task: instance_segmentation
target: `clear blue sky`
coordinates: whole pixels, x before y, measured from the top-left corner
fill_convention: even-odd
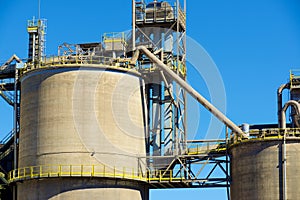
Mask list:
[[[221,0],[187,0],[187,35],[195,40],[204,47],[216,64],[223,79],[226,93],[227,115],[238,124],[245,122],[252,123],[272,123],[277,121],[276,108],[276,90],[279,85],[286,82],[291,68],[300,68],[300,0],[233,0],[229,1]],[[131,0],[120,0],[108,1],[90,0],[82,1],[60,0],[41,1],[41,16],[48,19],[47,42],[47,54],[56,54],[58,45],[64,42],[74,43],[101,41],[101,36],[104,32],[123,31],[131,28]],[[26,30],[26,20],[37,14],[37,0],[11,0],[7,1],[1,0],[0,5],[0,62],[7,60],[13,53],[25,59],[27,55],[28,37]],[[222,189],[151,191],[151,200],[174,199],[226,199],[226,192]],[[10,108],[0,99],[0,136],[4,136],[11,128],[12,113]],[[201,77],[191,75],[188,79],[195,88],[207,96],[207,88]]]

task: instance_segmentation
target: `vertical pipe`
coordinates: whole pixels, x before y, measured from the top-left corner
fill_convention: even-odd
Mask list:
[[[179,99],[179,87],[177,83],[175,86],[175,95],[176,93],[175,98],[177,99],[175,99],[177,107],[176,105],[175,110],[175,118],[174,122],[175,120],[174,133],[174,151],[173,155],[178,155],[178,146],[180,141],[179,140],[179,123],[180,113],[179,108],[180,110],[179,102],[180,104]]]
[[[15,72],[14,89],[14,114],[13,119],[14,123],[13,127],[14,135],[14,152],[13,168],[14,170],[17,169],[17,137],[18,119],[18,70],[15,66]],[[15,200],[16,198],[16,188],[14,185],[13,190],[13,199]]]
[[[282,168],[283,172],[283,200],[286,200],[287,198],[287,188],[286,177],[287,165],[286,161],[287,163],[286,156],[286,130],[284,131],[283,144],[283,149],[282,147],[283,153],[283,161],[282,166],[283,164],[283,170]]]
[[[17,167],[17,134],[18,114],[18,87],[18,71],[19,70],[15,69],[15,74],[14,91],[14,123],[14,155],[14,161],[13,168],[16,169]]]
[[[184,142],[183,151],[186,152],[187,150],[187,131],[188,133],[187,126],[187,94],[185,90],[183,92],[184,111],[184,115],[183,113],[184,117],[183,122],[184,128],[183,126],[184,130],[183,130],[184,132]]]
[[[280,127],[283,129],[287,128],[286,127],[286,113],[285,113],[289,106],[293,106],[295,109],[297,115],[300,115],[300,105],[297,101],[293,100],[291,100],[287,102],[281,110],[280,120],[281,119]]]
[[[282,93],[284,89],[288,89],[290,84],[284,84],[280,86],[277,91],[277,101],[278,107],[277,109],[278,113],[277,111],[278,117],[278,124],[279,128],[283,128],[281,127],[282,121],[281,113],[282,107]]]
[[[176,15],[177,19],[176,20],[177,24],[176,39],[177,45],[176,43],[177,51],[176,49],[177,53],[176,51],[177,57],[177,73],[178,75],[179,58],[179,54],[180,46],[179,48],[180,43],[179,38],[180,38],[179,31],[180,27],[178,26],[180,25],[178,19],[179,21],[179,11],[180,7],[179,0],[177,0],[176,3]]]
[[[184,149],[186,152],[187,148],[187,131],[188,133],[187,126],[187,94],[185,90],[184,91],[184,129],[185,143],[185,147]],[[186,61],[185,63],[186,55],[186,30],[184,30],[184,37],[183,42],[184,48],[183,46],[184,52],[184,61],[183,59],[185,70],[186,68]],[[186,16],[186,0],[184,0],[184,13]],[[185,76],[186,78],[186,75]]]
[[[227,125],[225,129],[226,133],[226,179],[227,187],[226,185],[227,195],[227,199],[230,200],[230,196],[229,183],[229,162],[228,158],[229,154],[228,154],[229,138],[228,128]]]
[[[176,102],[178,106],[176,109],[176,120],[175,133],[174,140],[175,138],[175,155],[178,155],[178,145],[180,141],[179,138],[179,127],[176,127],[180,124],[178,124],[179,114],[179,100],[180,92],[179,94],[180,89],[178,88],[180,87],[177,83],[175,88],[176,96]],[[178,76],[179,72],[179,47],[180,43],[179,38],[180,38],[179,31],[179,23],[178,19],[179,13],[179,0],[177,0],[176,3],[176,17],[177,15],[176,23],[177,21],[176,27],[177,25],[176,32],[176,51],[177,56],[176,57],[176,73]]]
[[[136,47],[135,40],[136,42],[136,11],[135,0],[132,0],[132,50],[134,51]]]

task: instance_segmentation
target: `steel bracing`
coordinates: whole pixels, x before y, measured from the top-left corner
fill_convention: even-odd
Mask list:
[[[1,160],[13,151],[11,172],[6,174],[9,183],[31,179],[36,179],[48,177],[101,177],[131,179],[148,183],[151,188],[189,188],[230,187],[229,167],[230,159],[228,154],[229,140],[228,134],[224,140],[207,140],[189,141],[187,126],[187,92],[213,114],[242,139],[247,137],[242,130],[226,117],[190,86],[186,82],[187,77],[186,62],[186,2],[177,0],[165,2],[149,2],[142,0],[132,0],[133,14],[133,29],[129,37],[124,33],[110,33],[104,34],[102,43],[70,44],[64,43],[58,47],[58,56],[45,57],[45,42],[46,20],[35,19],[28,21],[29,46],[28,59],[24,62],[16,56],[12,56],[7,62],[2,65],[0,72],[0,94],[6,102],[14,107],[14,125],[13,130],[3,144],[13,144],[10,146],[4,145],[0,155]],[[32,70],[38,70],[43,68],[74,67],[74,66],[97,67],[103,67],[108,66],[113,69],[128,71],[133,70],[141,75],[145,84],[146,129],[146,146],[147,156],[139,158],[141,170],[128,169],[124,166],[72,165],[38,166],[30,166],[18,168],[17,158],[18,154],[17,150],[18,144],[20,88],[18,78]],[[145,174],[142,169],[147,169]]]
[[[154,156],[179,155],[186,150],[186,114],[185,110],[186,104],[186,93],[181,87],[162,71],[157,68],[156,63],[152,62],[149,58],[140,53],[142,55],[138,61],[139,68],[146,78],[149,120],[149,155]],[[132,0],[133,10],[133,20],[132,43],[133,51],[138,50],[139,45],[145,46],[155,54],[161,61],[165,63],[184,80],[186,79],[186,69],[185,60],[186,56],[185,37],[186,32],[185,21],[185,1],[182,9],[179,1],[173,1],[174,5],[167,2],[162,3],[154,2],[150,3],[143,0]]]
[[[45,38],[46,20],[32,20],[28,21],[29,45],[29,58],[24,63],[14,54],[1,68],[0,75],[1,83],[0,87],[2,96],[8,104],[14,106],[15,120],[13,131],[10,133],[9,140],[4,142],[12,141],[14,149],[13,171],[8,179],[12,182],[27,178],[36,178],[44,175],[59,174],[66,176],[62,171],[55,172],[65,167],[47,169],[42,166],[29,166],[25,169],[17,169],[17,148],[19,124],[19,98],[20,92],[19,77],[28,71],[46,67],[73,66],[83,65],[90,66],[106,65],[120,69],[124,68],[138,71],[144,77],[146,88],[147,120],[146,124],[148,134],[146,138],[147,157],[142,159],[147,161],[141,164],[149,170],[141,177],[154,188],[183,187],[225,187],[229,185],[228,161],[227,148],[223,146],[227,141],[202,141],[191,146],[187,139],[186,102],[186,96],[187,90],[167,72],[160,68],[162,63],[176,75],[182,81],[186,82],[186,46],[185,42],[186,32],[186,1],[181,5],[179,0],[173,1],[172,4],[165,2],[164,4],[152,3],[141,0],[133,0],[133,30],[130,37],[126,38],[124,33],[118,33],[104,34],[103,43],[73,44],[64,43],[58,47],[58,56],[50,57],[45,57]],[[123,166],[116,166],[114,175],[128,177],[125,171],[121,173]],[[83,168],[83,171],[92,169],[94,175],[96,167]],[[2,149],[2,158],[7,154],[8,150]],[[157,58],[161,63],[154,61],[153,57]],[[73,169],[69,173],[73,176]],[[140,176],[137,171],[135,176]],[[102,175],[107,173],[101,171]]]

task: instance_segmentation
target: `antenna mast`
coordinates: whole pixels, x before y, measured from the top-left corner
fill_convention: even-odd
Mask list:
[[[41,11],[40,12],[41,8],[41,4],[40,0],[38,0],[38,19],[41,19],[40,13]]]

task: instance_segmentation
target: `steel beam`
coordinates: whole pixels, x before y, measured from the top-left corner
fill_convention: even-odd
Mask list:
[[[248,138],[248,136],[235,124],[221,112],[207,100],[199,93],[194,89],[167,66],[153,54],[145,47],[144,46],[140,46],[136,48],[140,50],[152,61],[152,62],[157,64],[157,66],[173,79],[182,87],[194,98],[216,117],[225,124],[234,132],[240,136],[245,137],[243,138]]]

